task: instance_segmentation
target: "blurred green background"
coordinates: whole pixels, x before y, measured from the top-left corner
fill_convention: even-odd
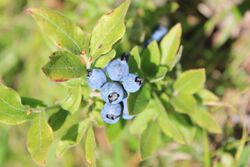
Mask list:
[[[132,0],[132,5],[129,10],[127,18],[127,34],[117,46],[118,52],[127,51],[136,45],[142,46],[145,39],[149,37],[156,25],[162,24],[169,28],[180,21],[183,29],[182,43],[184,47],[183,55],[180,63],[176,69],[181,70],[202,67],[206,68],[207,82],[205,86],[219,96],[222,102],[228,103],[237,108],[238,113],[229,107],[218,107],[215,114],[224,131],[221,135],[209,135],[209,143],[214,157],[212,166],[231,167],[234,156],[240,140],[243,127],[247,130],[248,138],[241,159],[243,166],[250,166],[247,162],[250,155],[249,131],[250,127],[250,93],[249,89],[250,79],[250,0],[195,0],[191,1],[183,0],[176,1],[162,0]],[[41,67],[47,62],[51,51],[55,50],[40,31],[35,22],[25,11],[28,7],[46,7],[61,11],[65,15],[78,24],[85,30],[90,32],[101,15],[118,5],[122,1],[116,0],[0,0],[0,82],[17,90],[21,96],[28,96],[45,100],[49,105],[65,96],[66,91],[63,87],[48,80],[41,71]],[[153,157],[141,163],[137,149],[138,145],[136,136],[129,134],[127,125],[121,133],[119,125],[113,127],[121,134],[113,139],[112,134],[105,136],[103,129],[95,129],[98,146],[97,159],[97,166],[104,167],[131,167],[135,166],[156,167],[174,166],[178,167],[187,166],[197,167],[203,165],[201,156],[203,143],[194,143],[189,146],[182,146],[165,139],[161,139],[168,141]],[[8,126],[0,124],[0,167],[32,167],[36,165],[32,160],[26,149],[26,133],[29,125],[13,126]],[[47,166],[52,167],[62,166],[69,167],[88,166],[83,157],[82,147],[78,146],[72,149],[61,158],[49,157]]]

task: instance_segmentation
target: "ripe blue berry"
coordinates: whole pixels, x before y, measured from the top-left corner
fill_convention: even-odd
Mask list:
[[[105,103],[105,104],[101,112],[101,116],[103,121],[109,124],[113,124],[119,121],[121,115],[122,109],[121,105],[119,104],[121,103],[115,104],[111,104]]]
[[[127,103],[127,98],[126,98],[122,100],[124,101],[121,102],[122,106],[122,118],[126,120],[129,120],[135,117],[131,115],[129,115]]]
[[[123,78],[123,82],[122,83],[124,88],[127,92],[131,92],[132,93],[138,91],[143,83],[143,79],[137,75],[133,74],[129,74],[129,75]]]
[[[122,101],[122,100],[126,95],[122,86],[117,82],[107,82],[109,83],[105,83],[101,89],[101,96],[103,100],[107,103],[112,104],[117,104]]]
[[[121,81],[123,77],[124,77],[129,74],[129,68],[127,63],[128,57],[129,56],[125,55],[120,58],[113,60],[107,64],[107,67],[106,65],[105,69],[111,80],[116,81]]]
[[[155,30],[152,35],[151,37],[153,41],[154,40],[155,40],[159,42],[167,32],[167,30],[164,26],[160,25],[155,29]]]
[[[87,70],[87,80],[89,87],[90,87],[94,90],[100,90],[103,85],[107,82],[107,78],[104,72],[100,69],[91,69]]]

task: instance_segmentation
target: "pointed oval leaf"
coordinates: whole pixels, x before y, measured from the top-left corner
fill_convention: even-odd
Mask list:
[[[92,126],[91,125],[88,129],[85,143],[85,148],[86,160],[87,160],[89,164],[91,164],[92,167],[95,167],[95,163],[96,159],[95,155],[96,147],[96,143],[94,131]]]
[[[20,97],[15,91],[1,84],[0,85],[0,122],[2,123],[15,125],[16,124],[20,124],[32,119],[33,119],[34,115],[35,114],[29,113],[30,109],[30,108],[23,105],[22,105]]]
[[[79,27],[70,20],[60,13],[56,11],[48,9],[40,8],[33,8],[27,10],[33,17],[36,21],[38,25],[44,33],[45,34],[60,48],[67,50],[73,52],[71,53],[79,54],[83,51],[86,46],[87,40],[86,34],[84,34],[80,27]]]
[[[56,151],[58,156],[60,156],[64,154],[68,149],[75,146],[80,143],[81,140],[83,136],[87,130],[89,126],[89,119],[87,119],[83,121],[73,125],[67,130],[65,134],[59,142]]]
[[[130,0],[127,0],[118,7],[117,8],[101,17],[97,24],[94,28],[92,32],[92,34],[90,42],[90,53],[93,58],[95,58],[110,51],[112,47],[112,45],[116,43],[119,39],[121,39],[125,32],[125,26],[124,21],[128,8],[130,4]]]
[[[142,60],[141,65],[143,72],[147,74],[148,75],[153,76],[157,73],[158,67],[158,66],[160,63],[160,51],[158,45],[156,41],[152,41],[147,47],[142,54]]]
[[[130,68],[131,69],[129,69],[131,73],[132,73],[140,71],[141,67],[141,60],[138,47],[137,46],[135,47],[130,51],[130,55],[128,63]]]
[[[42,68],[43,72],[53,81],[57,81],[58,82],[63,81],[67,81],[67,80],[80,77],[84,75],[86,70],[79,57],[76,56],[68,52],[64,51],[56,51],[58,52],[54,52],[52,56],[50,57],[50,61]]]
[[[143,85],[138,92],[134,93],[131,93],[128,98],[128,104],[129,114],[132,115],[138,114],[144,111],[144,110],[147,106],[150,100],[151,95],[150,94],[150,87],[147,85]]]
[[[68,95],[61,103],[61,107],[65,110],[69,111],[72,114],[76,112],[79,108],[81,103],[82,97],[82,90],[81,86],[77,86],[79,87],[71,88]]]
[[[214,118],[212,116],[205,108],[201,106],[197,106],[194,111],[195,111],[194,113],[190,115],[193,122],[197,124],[203,128],[209,131],[209,132],[216,133],[221,133],[221,128]]]
[[[182,73],[175,82],[174,85],[174,89],[176,94],[181,93],[192,94],[197,92],[203,88],[205,83],[206,78],[205,74],[205,70],[203,69],[197,69],[193,70],[189,70]]]
[[[34,119],[30,128],[28,132],[27,143],[28,150],[30,153],[35,162],[41,165],[44,165],[47,158],[47,153],[48,155],[49,148],[53,141],[53,132],[51,128],[46,121],[44,113],[42,113]]]
[[[171,103],[177,112],[190,114],[194,113],[195,108],[196,106],[196,102],[195,98],[191,95],[182,93],[179,93],[179,94],[173,97],[172,96]]]
[[[140,151],[141,159],[143,160],[147,158],[153,154],[156,150],[158,145],[158,141],[160,136],[160,133],[158,125],[155,121],[152,121],[145,130],[142,134],[140,140]]]
[[[106,54],[99,57],[96,61],[94,66],[100,68],[104,68],[108,63],[108,62],[114,58],[116,54],[116,51],[115,50],[111,50],[110,52]]]
[[[161,60],[161,64],[163,65],[167,65],[171,71],[172,69],[176,63],[176,54],[178,50],[180,44],[182,29],[180,24],[178,23],[172,28],[162,40],[160,44],[162,55]]]

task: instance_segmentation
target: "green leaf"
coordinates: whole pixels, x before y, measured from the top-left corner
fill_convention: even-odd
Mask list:
[[[160,135],[160,133],[158,125],[155,121],[152,121],[145,130],[142,134],[140,140],[140,153],[142,160],[146,159],[147,158],[153,154],[156,150],[157,148],[158,142]]]
[[[180,24],[178,23],[172,28],[162,40],[160,44],[162,56],[161,59],[161,63],[162,65],[166,65],[168,66],[171,71],[179,58],[181,56],[179,55],[176,56],[176,55],[177,52],[180,44],[182,29]]]
[[[169,112],[169,120],[171,124],[172,124],[182,137],[184,140],[186,144],[190,144],[193,140],[195,135],[196,129],[191,122],[188,116],[187,115],[174,112]]]
[[[41,8],[31,8],[33,9],[29,9],[26,11],[30,12],[33,17],[36,21],[38,25],[44,33],[45,34],[51,39],[53,43],[60,48],[70,51],[75,54],[79,54],[83,51],[82,50],[86,49],[87,38],[86,34],[84,34],[80,27],[79,27],[70,20],[58,12],[53,10]]]
[[[198,92],[198,94],[201,98],[204,104],[206,103],[213,102],[218,102],[219,100],[219,99],[214,93],[207,89],[202,89],[202,90]]]
[[[53,130],[53,131],[57,131],[64,123],[68,115],[69,115],[68,111],[64,110],[60,108],[59,110],[52,114],[49,118],[48,122],[50,126]]]
[[[174,69],[172,68],[176,66],[176,65],[180,60],[182,56],[183,50],[183,45],[181,45],[176,55],[172,64],[172,67],[170,70]]]
[[[75,146],[80,143],[81,140],[83,136],[87,130],[90,124],[88,119],[87,119],[83,121],[73,125],[70,127],[62,138],[58,143],[57,150],[57,155],[61,156],[63,154],[70,148]]]
[[[158,66],[160,63],[160,51],[158,47],[158,45],[156,41],[152,41],[147,47],[142,54],[142,60],[141,65],[143,72],[147,74],[148,75],[153,76],[157,73],[158,67]]]
[[[79,87],[71,88],[68,95],[61,103],[61,107],[65,110],[69,111],[72,114],[76,112],[79,108],[81,103],[82,97],[82,93],[81,86],[77,86]]]
[[[54,52],[52,56],[50,56],[50,61],[42,68],[43,72],[52,80],[55,81],[66,81],[73,78],[77,78],[83,76],[85,73],[85,67],[80,60],[80,58],[68,52],[64,51],[56,51],[58,52]]]
[[[197,69],[193,70],[189,70],[182,73],[175,82],[174,85],[175,92],[176,94],[180,93],[184,93],[191,94],[195,93],[202,89],[204,86],[205,81],[206,77],[205,74],[205,70],[203,69]]]
[[[131,69],[129,69],[132,73],[140,71],[141,67],[141,60],[138,47],[137,46],[133,48],[130,53],[131,57],[130,55],[128,63],[130,68]]]
[[[216,133],[221,133],[221,129],[219,125],[209,112],[205,108],[201,106],[197,106],[194,111],[195,111],[194,113],[190,115],[193,122],[197,124],[203,128],[209,131],[209,132]]]
[[[112,45],[116,43],[119,39],[121,39],[125,32],[125,26],[124,21],[128,8],[130,4],[130,0],[127,0],[118,7],[112,11],[102,16],[93,30],[90,42],[90,53],[93,58],[95,58],[110,51],[112,47]]]
[[[21,101],[23,105],[27,105],[33,108],[40,107],[46,107],[46,105],[43,101],[36,99],[28,97],[21,97]]]
[[[131,93],[128,98],[128,107],[130,115],[133,115],[138,114],[144,111],[147,106],[149,102],[151,97],[150,92],[150,87],[147,85],[143,85],[138,92],[134,93]]]
[[[150,78],[150,82],[152,83],[160,81],[164,79],[167,73],[168,69],[167,67],[163,66],[159,66],[158,69],[159,67],[158,71],[154,77]]]
[[[247,167],[248,161],[249,163],[250,155],[250,144],[247,144],[244,148],[240,157],[239,166],[243,167]]]
[[[154,106],[155,104],[154,110],[158,112],[157,122],[158,122],[160,128],[165,135],[169,137],[174,139],[177,142],[182,144],[187,143],[185,140],[185,139],[181,132],[174,123],[169,117],[167,111],[160,100],[156,94],[154,94]]]
[[[53,141],[53,132],[51,128],[46,121],[44,113],[42,113],[34,119],[30,128],[28,132],[27,143],[28,150],[30,153],[35,162],[41,165],[44,165],[47,158],[47,153],[48,155],[49,148]]]
[[[145,110],[136,116],[134,120],[132,122],[129,128],[130,132],[133,134],[139,134],[139,135],[146,129],[148,124],[152,119],[157,118],[158,114],[155,110],[155,104],[154,100],[150,100],[150,101]]]
[[[182,93],[178,94],[176,96],[172,97],[171,102],[171,103],[177,112],[190,114],[194,113],[195,107],[196,106],[196,102],[195,98],[191,95]]]
[[[89,164],[91,164],[92,167],[96,166],[95,165],[95,161],[96,157],[95,158],[96,144],[94,131],[92,126],[91,125],[88,129],[86,138],[85,147],[86,160],[87,160]]]
[[[22,105],[20,97],[15,91],[1,84],[0,85],[0,121],[1,123],[10,124],[14,125],[23,123],[34,118],[34,114],[30,113],[29,114],[30,108],[23,105]]]
[[[94,66],[100,68],[104,68],[108,63],[108,62],[114,58],[116,54],[116,51],[114,50],[112,50],[106,54],[99,57],[96,61]]]

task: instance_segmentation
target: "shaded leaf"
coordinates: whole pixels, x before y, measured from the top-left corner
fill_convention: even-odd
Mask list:
[[[150,78],[150,82],[153,83],[153,82],[157,82],[164,79],[167,73],[168,69],[168,68],[163,66],[159,66],[158,69],[158,71],[154,77]]]
[[[221,129],[219,125],[209,112],[203,107],[201,106],[197,106],[194,111],[195,111],[194,113],[190,115],[193,122],[197,124],[203,128],[209,131],[209,132],[216,133],[221,133]]]
[[[140,71],[141,67],[141,60],[138,47],[137,46],[133,48],[130,53],[131,57],[130,55],[128,63],[130,68],[131,69],[129,69],[132,73]]]
[[[60,108],[57,112],[53,113],[49,118],[48,122],[50,126],[53,130],[53,131],[57,131],[64,123],[69,113],[67,113],[69,112]]]
[[[34,115],[35,114],[29,113],[30,109],[30,108],[23,105],[22,105],[20,97],[15,91],[1,84],[0,85],[0,122],[3,123],[7,124],[11,124],[15,125],[16,124],[20,124],[32,119],[33,119]]]
[[[45,164],[46,158],[47,160],[47,156],[49,149],[49,148],[53,141],[53,132],[51,128],[46,121],[44,113],[42,113],[34,119],[30,128],[28,132],[27,143],[28,150],[30,153],[35,162],[41,165]]]
[[[21,101],[23,105],[27,105],[33,108],[40,107],[46,107],[47,106],[43,101],[36,99],[28,97],[21,97]]]
[[[205,81],[206,77],[205,74],[205,70],[203,69],[197,69],[193,70],[189,70],[182,73],[175,82],[174,84],[174,88],[177,95],[179,92],[182,93],[192,94],[197,92],[203,88],[204,86]]]
[[[85,147],[86,161],[87,159],[88,163],[90,163],[92,167],[96,166],[95,165],[96,157],[95,158],[96,144],[94,131],[92,126],[91,125],[88,129],[86,138]]]
[[[154,76],[157,72],[159,63],[160,63],[160,51],[158,47],[158,45],[156,41],[152,41],[143,52],[142,54],[141,65],[143,72],[147,74],[148,75]]]
[[[75,146],[80,143],[81,140],[83,136],[87,130],[89,126],[89,120],[87,119],[83,121],[73,125],[69,128],[65,134],[59,142],[57,148],[57,155],[61,155],[65,153],[68,149]]]
[[[195,98],[192,95],[181,93],[177,95],[173,97],[172,96],[171,103],[177,112],[191,114],[194,112],[196,106],[196,102]]]
[[[150,156],[155,152],[157,148],[158,142],[160,135],[160,133],[158,125],[155,121],[152,121],[145,130],[142,134],[140,140],[140,153],[142,160],[143,160]]]
[[[180,55],[175,56],[177,52],[180,44],[182,29],[180,24],[178,23],[172,28],[170,30],[165,36],[162,40],[160,44],[161,52],[162,53],[161,62],[162,65],[167,65],[171,71],[172,69],[178,60],[180,56]]]
[[[114,58],[116,54],[116,51],[114,50],[112,50],[106,54],[99,57],[96,61],[94,66],[96,67],[103,68],[108,64],[108,62]]]
[[[60,48],[73,52],[71,53],[80,54],[84,48],[87,42],[87,38],[86,36],[81,29],[67,18],[60,13],[56,11],[48,9],[40,8],[34,8],[26,10],[34,17],[34,18],[44,34],[45,34]]]
[[[51,80],[56,81],[66,81],[73,78],[77,78],[83,76],[85,73],[85,67],[80,60],[80,58],[68,52],[64,51],[56,51],[58,52],[54,52],[52,56],[51,55],[50,60],[42,69],[43,71]]]
[[[125,26],[124,21],[128,8],[130,4],[130,0],[127,0],[118,7],[112,11],[102,16],[93,30],[90,42],[90,53],[93,58],[95,58],[110,51],[112,47],[112,45],[118,41],[120,39],[121,39],[125,32]]]
[[[150,100],[150,89],[149,85],[143,85],[138,92],[135,93],[131,93],[128,98],[128,106],[129,114],[132,115],[138,114],[144,111],[144,110],[147,106]]]
[[[61,103],[61,107],[65,110],[69,111],[72,114],[76,112],[79,108],[81,103],[82,97],[82,93],[81,86],[77,86],[79,87],[71,88],[68,95]]]

